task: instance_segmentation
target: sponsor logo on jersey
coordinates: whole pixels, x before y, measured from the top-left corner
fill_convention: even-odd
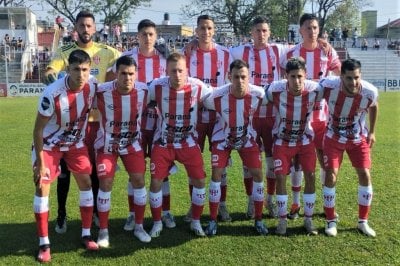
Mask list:
[[[50,105],[50,101],[47,97],[43,97],[43,99],[41,103],[41,107],[44,111],[45,110],[49,109]]]

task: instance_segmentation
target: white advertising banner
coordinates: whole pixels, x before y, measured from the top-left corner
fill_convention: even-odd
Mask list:
[[[7,94],[7,96],[11,97],[24,96],[39,96],[44,90],[46,86],[45,84],[41,83],[9,83]]]

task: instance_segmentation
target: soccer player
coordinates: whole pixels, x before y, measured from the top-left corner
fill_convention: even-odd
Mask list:
[[[378,91],[373,85],[361,79],[361,63],[355,59],[348,59],[342,62],[340,77],[329,77],[321,81],[320,86],[322,87],[320,95],[326,100],[329,110],[329,118],[327,128],[324,139],[324,152],[326,176],[325,185],[323,189],[324,201],[324,208],[327,222],[325,232],[329,236],[337,236],[337,220],[335,216],[336,183],[340,166],[342,162],[344,152],[346,151],[351,162],[356,171],[359,183],[358,192],[358,229],[367,236],[375,237],[376,233],[368,224],[368,217],[372,201],[373,193],[370,171],[371,163],[371,149],[376,141],[375,136],[375,128],[377,120],[378,108],[377,97],[378,99]],[[369,118],[369,129],[366,124],[367,114]]]
[[[268,21],[265,17],[257,17],[252,21],[251,35],[254,42],[253,44],[248,43],[243,45],[231,48],[230,52],[233,59],[241,59],[245,61],[249,64],[249,72],[250,70],[249,82],[254,85],[263,86],[270,84],[272,81],[281,79],[280,59],[289,47],[278,44],[269,44],[268,42],[270,35],[270,29]],[[266,159],[266,166],[267,170],[266,174],[267,188],[266,205],[268,210],[269,216],[274,217],[276,216],[275,208],[273,200],[275,193],[275,178],[273,170],[274,168],[272,156],[272,135],[271,133],[274,122],[274,116],[272,110],[272,105],[263,105],[260,109],[254,116],[253,128],[257,131],[259,145],[264,148]],[[248,198],[247,217],[254,217],[254,207],[251,198],[253,180],[248,170],[244,166],[244,181]]]
[[[315,191],[315,171],[316,157],[314,144],[312,140],[314,135],[310,124],[310,114],[314,107],[317,94],[317,90],[318,83],[306,79],[306,63],[302,57],[289,59],[285,67],[287,79],[273,82],[267,89],[267,97],[276,111],[276,121],[273,130],[274,139],[273,150],[273,155],[277,185],[276,189],[279,223],[276,230],[276,234],[285,236],[287,227],[287,205],[288,197],[286,189],[286,176],[289,171],[292,160],[296,155],[299,157],[299,162],[304,172],[305,180],[304,194],[303,197],[305,211],[304,226],[308,234],[316,235],[318,232],[313,225],[312,220],[313,212],[316,198]]]
[[[77,41],[59,48],[47,67],[45,75],[45,83],[49,84],[55,81],[58,73],[64,70],[68,65],[68,58],[71,53],[76,50],[82,50],[88,53],[92,60],[91,69],[90,73],[100,84],[115,77],[107,70],[112,66],[120,54],[117,50],[104,44],[97,43],[92,40],[93,36],[96,32],[94,15],[87,11],[82,11],[77,14],[75,22],[75,29],[78,35]],[[65,233],[67,229],[66,218],[66,204],[70,181],[70,173],[67,168],[65,162],[61,159],[61,173],[58,178],[57,187],[58,213],[57,221],[55,229],[57,233]],[[91,163],[95,166],[95,157],[93,145],[99,125],[98,120],[98,114],[96,110],[92,108],[89,118],[85,142],[88,147]],[[97,197],[98,185],[98,180],[95,167],[93,167],[93,171],[91,175],[94,196]],[[96,201],[95,204],[95,222],[97,217],[96,212]]]
[[[158,237],[163,229],[163,225],[161,221],[162,191],[161,190],[162,181],[168,174],[168,170],[171,164],[176,160],[180,162],[185,166],[188,176],[190,176],[193,184],[192,201],[192,220],[190,226],[191,230],[198,236],[205,236],[205,235],[200,223],[200,219],[203,209],[206,195],[205,190],[205,178],[204,165],[200,149],[196,141],[197,136],[196,127],[198,116],[199,104],[204,96],[211,92],[211,88],[207,86],[200,80],[188,77],[185,55],[177,53],[172,53],[167,59],[167,76],[153,81],[149,86],[149,100],[156,102],[159,115],[156,128],[151,156],[151,163],[150,167],[151,175],[151,180],[149,197],[151,210],[154,224],[150,232],[150,237]]]
[[[319,30],[319,23],[317,18],[314,14],[304,13],[300,19],[300,31],[303,41],[287,51],[286,55],[282,57],[281,63],[281,67],[285,68],[288,60],[293,57],[301,57],[305,59],[307,69],[306,78],[312,80],[319,80],[331,73],[339,76],[340,70],[340,61],[336,51],[331,46],[327,47],[325,43],[318,40]],[[325,176],[322,154],[322,141],[326,126],[327,120],[327,110],[325,101],[322,100],[314,106],[311,121],[311,125],[315,133],[314,141],[317,153],[317,157],[320,165],[320,176],[322,184]],[[297,158],[291,170],[292,196],[293,201],[288,217],[293,220],[299,216],[300,206],[300,195],[302,179],[302,172],[296,162]]]
[[[68,61],[68,75],[47,86],[39,100],[38,111],[33,132],[34,145],[33,154],[33,178],[36,188],[33,205],[39,239],[39,252],[37,258],[40,262],[49,262],[51,258],[48,232],[49,200],[50,186],[59,173],[59,160],[63,158],[76,180],[79,189],[82,226],[82,240],[87,250],[98,250],[98,245],[91,238],[90,230],[92,221],[93,207],[93,195],[90,178],[91,166],[87,148],[83,141],[85,134],[88,113],[91,107],[95,92],[95,84],[89,82],[91,59],[85,51],[77,50],[69,54]]]
[[[226,84],[229,65],[229,58],[230,54],[228,49],[214,42],[213,39],[215,32],[215,27],[213,18],[208,15],[200,15],[197,19],[196,33],[198,38],[196,47],[188,52],[185,51],[189,76],[202,80],[204,83],[214,87]],[[209,143],[209,147],[211,150],[211,137],[215,121],[215,112],[202,108],[198,118],[199,119],[197,124],[198,142],[203,153],[206,138],[207,136]],[[218,213],[221,220],[224,221],[232,221],[226,206],[227,180],[226,170],[225,170],[222,177],[221,188],[221,200]],[[191,218],[191,209],[185,217],[185,221],[190,222]],[[189,183],[190,196],[193,188],[193,185]]]
[[[118,157],[120,157],[129,175],[134,196],[135,225],[134,234],[140,241],[147,243],[151,241],[151,238],[143,228],[143,222],[147,196],[144,177],[146,165],[144,156],[144,152],[141,145],[141,139],[140,126],[142,113],[147,104],[147,87],[145,83],[136,81],[137,69],[136,63],[132,57],[126,56],[122,56],[116,62],[116,71],[117,76],[116,80],[100,84],[96,93],[97,107],[100,114],[100,128],[98,132],[95,147],[97,152],[96,163],[100,186],[97,201],[100,229],[97,242],[100,247],[108,248],[109,244],[108,219],[111,203],[111,193]]]
[[[209,194],[210,220],[205,230],[206,235],[212,236],[217,233],[217,219],[218,207],[221,195],[221,179],[231,153],[233,150],[237,150],[244,164],[253,178],[253,190],[251,195],[255,210],[255,227],[258,233],[262,235],[267,235],[268,231],[262,220],[262,213],[264,198],[264,186],[262,172],[262,166],[260,149],[256,141],[256,133],[252,126],[253,118],[254,113],[259,109],[265,95],[264,90],[260,87],[249,84],[249,66],[244,60],[235,60],[230,64],[229,73],[230,83],[215,89],[211,95],[204,100],[204,106],[209,109],[216,111],[218,118],[214,128],[212,139],[212,153],[211,157],[212,169],[212,179],[209,186]]]
[[[132,57],[138,63],[137,74],[137,80],[147,84],[156,78],[165,76],[166,66],[166,57],[155,48],[157,37],[156,25],[152,20],[144,19],[138,23],[138,38],[139,46],[125,52],[122,54]],[[150,103],[144,111],[141,124],[142,140],[142,145],[146,157],[151,157],[151,149],[157,116],[156,108],[151,104]],[[162,220],[167,228],[174,228],[176,225],[174,217],[170,212],[170,188],[168,176],[164,180],[162,187],[163,197],[163,211]],[[129,180],[127,188],[128,194],[129,214],[123,229],[129,231],[133,230],[135,226],[134,197],[133,188]],[[174,165],[170,169],[170,173],[176,168]]]

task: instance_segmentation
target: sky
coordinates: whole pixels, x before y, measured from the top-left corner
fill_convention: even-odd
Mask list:
[[[131,23],[130,27],[136,28],[139,21],[146,18],[152,20],[157,24],[161,24],[164,17],[164,13],[169,13],[170,17],[170,24],[182,24],[183,20],[181,8],[183,5],[190,4],[191,0],[182,0],[178,1],[174,0],[152,0],[149,7],[140,7],[136,9],[135,14],[131,15],[128,23]],[[373,5],[365,8],[364,11],[369,10],[377,10],[377,27],[387,24],[389,18],[391,21],[400,18],[400,1],[396,0],[369,0]],[[38,17],[46,18],[47,14],[38,7],[35,11],[36,3],[32,8]],[[195,26],[195,18],[190,21],[186,21],[186,25]]]

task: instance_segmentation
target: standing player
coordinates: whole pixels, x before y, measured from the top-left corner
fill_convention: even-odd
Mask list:
[[[166,66],[166,57],[155,48],[157,38],[156,25],[152,20],[144,19],[138,23],[138,38],[139,46],[123,53],[123,54],[131,57],[138,63],[137,74],[137,80],[140,82],[149,83],[156,78],[165,76]],[[151,153],[151,149],[157,116],[156,109],[151,103],[145,110],[142,117],[141,129],[142,135],[142,146],[145,152],[145,156],[150,157]],[[174,228],[176,224],[173,216],[170,212],[170,189],[168,175],[164,180],[162,187],[163,197],[163,212],[162,219],[166,228]],[[130,231],[134,229],[135,225],[133,188],[130,181],[128,183],[128,196],[129,214],[124,227],[125,230]]]
[[[358,176],[359,185],[358,190],[358,229],[367,236],[375,237],[376,233],[368,224],[368,217],[371,205],[373,194],[370,171],[371,163],[371,149],[375,142],[375,128],[377,119],[378,107],[377,99],[378,97],[378,91],[373,85],[361,79],[361,65],[359,61],[354,59],[347,59],[342,64],[340,77],[330,77],[321,81],[322,93],[320,94],[327,102],[329,109],[329,120],[324,140],[324,158],[326,173],[325,185],[323,189],[324,201],[324,207],[327,224],[324,232],[329,236],[337,236],[337,220],[335,216],[335,204],[336,192],[335,187],[344,151],[346,151],[352,164],[355,169]],[[366,125],[366,120],[367,114],[369,117],[369,130]]]
[[[98,132],[95,147],[97,152],[96,163],[100,184],[98,196],[98,212],[100,225],[100,229],[97,242],[100,247],[109,247],[108,218],[111,205],[111,193],[118,157],[120,157],[129,175],[134,196],[135,223],[134,234],[139,240],[146,243],[151,241],[151,238],[143,228],[143,223],[145,208],[147,200],[147,195],[144,176],[145,172],[145,163],[144,152],[141,146],[141,135],[140,130],[141,116],[144,109],[147,104],[147,87],[145,83],[140,82],[136,82],[137,66],[133,58],[128,56],[121,56],[116,63],[117,80],[100,84],[96,94],[97,105],[100,115],[100,128]]]
[[[47,67],[45,75],[45,84],[51,84],[56,78],[57,74],[68,66],[68,58],[71,53],[76,50],[83,50],[88,53],[92,61],[90,74],[96,78],[98,82],[102,83],[107,80],[113,79],[113,76],[109,74],[108,70],[114,63],[120,54],[117,50],[104,44],[97,43],[92,40],[93,36],[96,32],[94,15],[86,11],[80,11],[76,17],[75,24],[75,29],[78,35],[77,41],[59,48]],[[65,233],[67,229],[66,220],[66,204],[70,181],[70,173],[67,168],[65,162],[61,159],[61,173],[58,179],[57,187],[58,213],[57,221],[55,230],[59,233]],[[96,133],[99,126],[98,119],[98,114],[96,110],[92,110],[89,120],[85,142],[88,147],[91,163],[95,165],[95,158],[93,145]],[[94,196],[97,197],[98,185],[98,180],[95,167],[93,167],[93,171],[91,175]],[[95,203],[95,213],[96,211],[96,201]]]
[[[264,198],[264,189],[260,149],[256,141],[256,133],[252,126],[253,118],[254,113],[259,109],[265,95],[264,90],[260,87],[249,84],[249,68],[247,63],[242,60],[235,60],[230,64],[229,75],[231,83],[215,89],[211,95],[204,100],[204,106],[211,110],[215,110],[218,117],[218,121],[215,125],[212,140],[212,179],[209,186],[209,191],[210,221],[205,229],[205,233],[211,236],[217,234],[217,219],[216,221],[221,194],[221,178],[223,174],[232,150],[237,150],[244,164],[253,178],[253,190],[251,196],[254,203],[255,211],[255,227],[258,233],[262,235],[267,235],[268,231],[262,220],[262,213]]]
[[[193,232],[198,236],[205,236],[205,235],[200,223],[200,219],[203,209],[206,195],[205,190],[205,178],[204,165],[200,149],[196,141],[197,137],[196,127],[198,116],[199,103],[206,94],[211,92],[211,89],[198,79],[188,78],[185,55],[174,53],[167,58],[167,77],[157,79],[152,82],[149,87],[149,100],[156,102],[159,112],[151,156],[151,166],[150,204],[154,223],[150,233],[151,237],[158,237],[163,229],[163,225],[161,221],[162,191],[161,190],[162,181],[168,174],[168,170],[171,164],[176,160],[180,162],[185,166],[188,176],[190,176],[193,184],[192,201],[192,219],[190,227]]]
[[[304,226],[309,234],[315,235],[318,233],[313,225],[312,220],[313,212],[316,198],[315,193],[315,167],[316,161],[315,148],[312,140],[314,135],[310,124],[310,115],[314,106],[317,94],[316,89],[318,85],[315,81],[306,80],[306,64],[303,58],[290,58],[285,67],[287,80],[277,81],[272,83],[267,90],[267,98],[273,105],[276,111],[276,120],[273,131],[274,139],[273,150],[273,154],[277,184],[276,190],[279,221],[276,231],[277,235],[285,235],[287,226],[287,205],[288,197],[286,189],[286,176],[289,171],[292,160],[295,156],[299,156],[299,162],[304,172],[305,180],[305,185],[303,198],[305,210]]]
[[[214,19],[208,15],[202,15],[197,18],[197,24],[196,33],[198,38],[197,41],[197,47],[187,52],[185,51],[189,76],[202,80],[204,83],[214,87],[224,85],[226,82],[229,64],[229,50],[213,41],[213,37],[215,33]],[[209,142],[209,147],[211,150],[211,136],[215,122],[215,112],[202,108],[199,114],[197,127],[196,129],[198,133],[198,143],[200,146],[202,152],[204,151],[205,139],[208,138]],[[232,221],[226,206],[227,178],[225,170],[222,176],[221,189],[221,201],[219,207],[219,215],[222,221]],[[185,219],[190,222],[191,215],[191,211],[190,209]],[[190,194],[194,186],[189,183],[189,188]]]
[[[254,44],[247,44],[232,48],[230,52],[233,59],[241,59],[248,63],[250,72],[249,81],[253,85],[264,86],[269,84],[275,80],[279,80],[281,76],[279,64],[281,56],[285,53],[287,47],[281,45],[268,43],[270,35],[270,29],[268,21],[265,17],[256,17],[252,23],[251,34]],[[263,105],[260,109],[254,116],[254,128],[257,132],[259,138],[258,141],[263,147],[265,152],[267,169],[266,175],[267,185],[267,195],[266,200],[269,216],[275,217],[275,209],[273,201],[273,196],[275,193],[275,178],[273,170],[274,168],[272,156],[272,136],[271,132],[274,123],[274,119],[272,111],[272,105]],[[248,202],[247,217],[254,217],[254,207],[251,198],[253,181],[251,176],[244,166],[244,181],[248,198]]]
[[[307,79],[314,80],[318,80],[332,72],[337,75],[340,73],[340,60],[335,50],[331,47],[326,47],[318,41],[319,29],[319,23],[317,17],[312,14],[304,13],[300,19],[300,33],[303,39],[303,42],[298,44],[290,49],[284,57],[282,57],[281,66],[284,69],[289,58],[296,57],[300,57],[305,58],[307,70]],[[326,114],[327,110],[325,101],[321,101],[316,104],[313,111],[311,121],[311,125],[315,133],[315,137],[314,141],[317,153],[317,157],[320,164],[321,173],[320,171],[321,180],[323,180],[325,175],[323,170],[322,145],[322,140],[326,127],[327,119]],[[288,217],[292,219],[297,218],[300,210],[300,195],[302,179],[302,172],[297,163],[295,162],[292,168],[291,175],[293,202]]]
[[[37,259],[41,262],[49,262],[51,258],[48,231],[49,201],[50,185],[59,173],[59,162],[62,157],[76,179],[80,192],[80,208],[82,223],[82,240],[87,250],[97,250],[98,246],[91,238],[90,230],[92,221],[93,207],[93,195],[90,178],[91,168],[87,148],[83,142],[87,121],[87,115],[91,107],[95,91],[95,84],[89,83],[90,67],[91,61],[89,55],[83,51],[78,50],[71,53],[68,58],[68,75],[47,87],[40,98],[36,120],[33,133],[34,143],[33,160],[34,182],[36,186],[36,190],[33,202],[34,212],[36,221],[40,247]]]

